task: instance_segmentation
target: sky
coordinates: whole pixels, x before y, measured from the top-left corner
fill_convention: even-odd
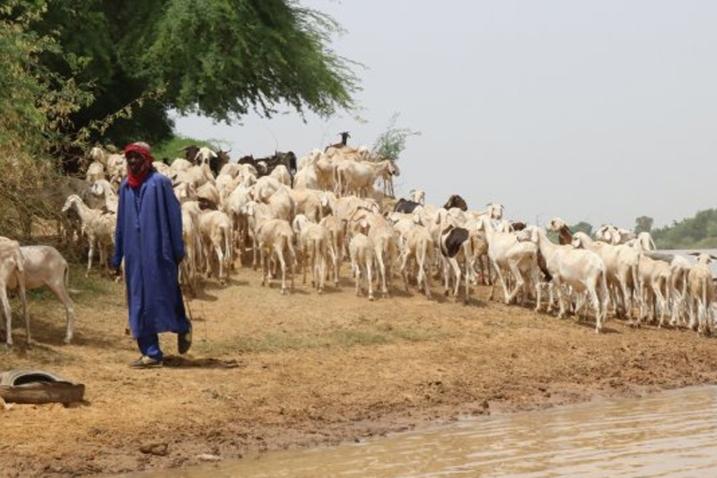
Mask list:
[[[176,118],[177,133],[193,137],[220,140],[232,148],[232,158],[251,153],[260,156],[292,149],[298,156],[337,141],[339,131],[351,131],[350,145],[372,145],[394,113],[399,113],[398,125],[422,132],[410,138],[399,160],[401,175],[396,181],[398,195],[416,187],[425,191],[428,203],[442,205],[450,194],[461,194],[473,210],[495,200],[505,205],[507,218],[542,224],[557,215],[571,223],[586,221],[596,225],[609,222],[632,229],[636,216],[652,216],[658,226],[693,215],[698,210],[717,207],[717,2],[709,0],[492,0],[445,0],[441,2],[418,0],[303,0],[299,3],[332,15],[346,31],[332,40],[331,47],[340,55],[365,65],[355,70],[363,88],[356,96],[358,111],[341,112],[326,120],[310,114],[304,120],[290,111],[269,120],[250,114],[231,126],[196,116]]]

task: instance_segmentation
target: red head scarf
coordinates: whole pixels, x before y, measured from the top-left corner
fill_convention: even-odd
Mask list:
[[[152,156],[148,144],[138,142],[127,145],[124,150],[125,158],[130,153],[136,153],[142,156],[144,160],[143,166],[140,173],[136,174],[133,174],[129,167],[127,168],[128,178],[128,185],[135,189],[140,187],[146,178],[150,171],[154,160]]]

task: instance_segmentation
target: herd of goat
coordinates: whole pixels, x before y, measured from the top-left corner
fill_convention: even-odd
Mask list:
[[[472,287],[480,283],[491,285],[490,301],[502,290],[505,304],[534,302],[536,311],[541,310],[547,292],[547,312],[557,306],[559,318],[569,311],[581,317],[591,313],[600,332],[609,313],[626,318],[637,327],[644,321],[690,328],[708,335],[714,327],[714,285],[709,263],[717,257],[696,253],[696,264],[682,256],[657,253],[649,233],[636,234],[610,225],[602,226],[592,238],[581,232],[573,234],[563,220],[554,217],[545,228],[506,221],[502,204],[490,203],[484,211],[470,210],[461,196],[453,195],[441,208],[426,203],[423,191],[412,190],[409,198],[393,200],[393,178],[400,173],[394,161],[378,159],[368,148],[347,146],[345,134],[341,142],[297,159],[293,153],[280,153],[258,160],[248,155],[233,163],[225,152],[194,146],[185,147],[185,156],[170,163],[154,162],[154,170],[170,179],[181,206],[186,256],[180,266],[180,281],[194,294],[211,275],[223,283],[235,268],[249,262],[262,270],[262,285],[280,279],[282,295],[293,289],[295,273],[310,274],[312,286],[321,294],[328,280],[338,287],[343,262],[348,258],[357,296],[362,294],[364,283],[368,300],[374,300],[374,288],[387,298],[395,275],[400,277],[407,292],[412,284],[430,300],[433,279],[442,279],[445,294],[469,301]],[[113,248],[119,185],[126,174],[125,158],[96,146],[90,152],[84,190],[68,196],[62,209],[64,239],[88,245],[87,274],[97,253],[100,265],[106,267]],[[0,237],[0,299],[6,319],[6,344],[12,345],[11,314],[6,291],[17,289],[25,310],[25,290],[47,285],[65,305],[67,316],[66,342],[73,340],[74,312],[67,290],[68,264],[51,246],[21,246],[15,241]],[[31,333],[24,309],[28,341]]]

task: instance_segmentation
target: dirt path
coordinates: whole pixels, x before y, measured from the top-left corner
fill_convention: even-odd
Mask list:
[[[537,314],[525,309],[486,302],[487,289],[478,290],[479,299],[469,306],[402,294],[372,303],[354,296],[349,285],[320,297],[301,285],[293,295],[283,298],[276,289],[260,288],[258,275],[241,269],[230,286],[223,288],[210,285],[202,299],[191,302],[195,321],[195,344],[187,360],[171,357],[164,369],[135,371],[125,365],[139,355],[132,340],[124,334],[125,315],[122,288],[109,282],[73,279],[73,287],[83,291],[76,297],[79,320],[75,345],[62,346],[64,315],[53,299],[36,298],[31,305],[35,346],[27,351],[20,345],[10,352],[0,351],[0,370],[32,366],[54,371],[87,384],[86,404],[75,406],[17,406],[0,413],[0,476],[63,475],[106,473],[196,464],[198,454],[211,453],[228,459],[263,450],[331,443],[406,429],[432,421],[446,421],[457,417],[547,406],[606,396],[633,394],[660,388],[717,382],[717,343],[690,332],[648,328],[634,330],[615,320],[608,321],[608,334],[595,335],[592,325]],[[176,352],[175,336],[167,335],[162,343],[166,354]],[[16,343],[23,342],[22,324],[15,321]],[[235,360],[236,368],[221,368]]]

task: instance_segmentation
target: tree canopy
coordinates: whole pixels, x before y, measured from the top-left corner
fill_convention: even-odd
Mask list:
[[[357,81],[351,70],[352,63],[336,54],[329,46],[330,37],[341,30],[335,21],[320,12],[303,7],[293,0],[147,0],[140,2],[124,0],[31,0],[22,2],[13,1],[13,6],[2,11],[1,18],[10,23],[29,11],[42,11],[31,22],[31,33],[56,39],[58,48],[41,54],[42,65],[62,82],[74,82],[94,97],[94,102],[83,106],[71,116],[72,125],[66,124],[67,132],[73,133],[90,126],[89,139],[96,142],[100,138],[121,144],[139,137],[154,142],[169,137],[173,126],[168,115],[169,110],[200,113],[218,120],[230,121],[251,111],[270,117],[281,104],[302,112],[309,110],[325,115],[352,105],[352,93],[357,89]],[[113,121],[96,124],[111,115]]]
[[[584,221],[580,221],[582,222],[579,222],[574,225],[570,226],[570,230],[574,233],[578,232],[582,232],[588,235],[588,236],[592,236],[593,231],[593,227],[591,224]]]
[[[57,206],[46,201],[44,192],[59,190],[54,158],[60,158],[65,172],[76,170],[78,159],[94,141],[122,145],[137,138],[156,144],[171,137],[173,125],[168,113],[173,109],[207,115],[217,120],[232,120],[253,110],[268,117],[281,106],[327,115],[339,108],[351,108],[353,92],[358,88],[351,62],[337,55],[329,46],[330,37],[340,29],[329,16],[301,6],[296,0],[143,0],[3,0],[0,4],[0,164],[5,173],[0,178],[0,235],[17,236],[20,229],[27,235],[31,216],[57,214]]]
[[[680,221],[673,221],[672,225],[652,230],[652,234],[658,248],[673,249],[702,248],[717,248],[717,209],[708,209],[700,211],[693,217],[684,219]]]
[[[635,233],[648,232],[652,231],[653,222],[654,224],[654,219],[648,216],[641,216],[636,218]]]

